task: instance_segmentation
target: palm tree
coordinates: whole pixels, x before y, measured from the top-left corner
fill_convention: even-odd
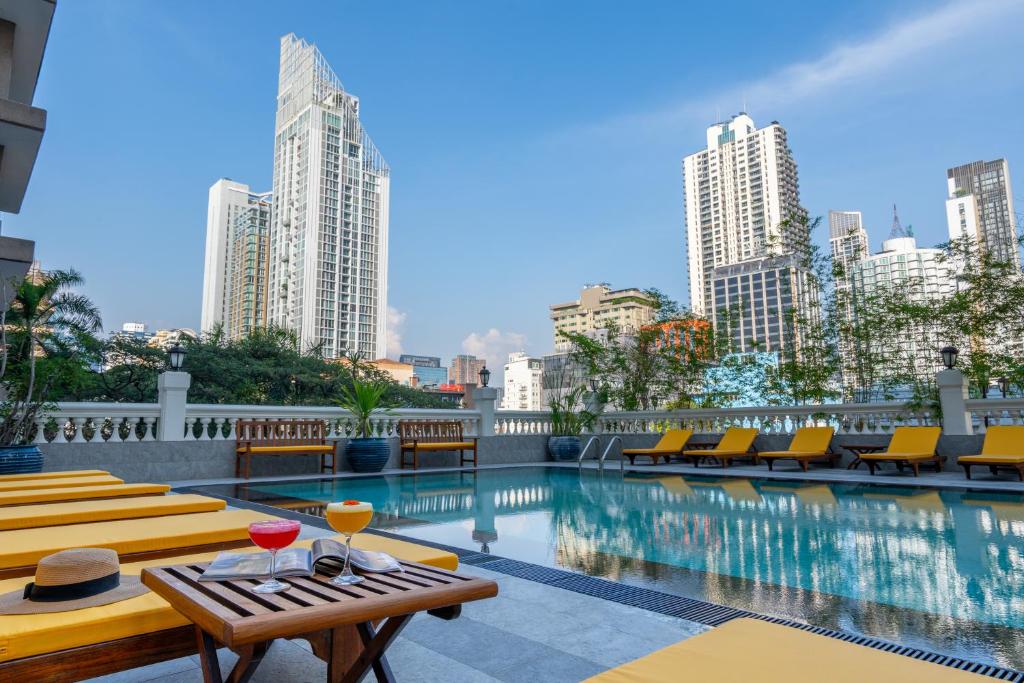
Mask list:
[[[85,284],[82,276],[74,270],[56,270],[45,273],[31,273],[20,284],[9,309],[0,315],[0,382],[8,393],[0,423],[0,445],[17,444],[27,439],[46,394],[46,385],[40,392],[36,391],[37,358],[68,350],[76,342],[102,330],[100,312],[86,296],[74,292],[72,288]],[[9,360],[27,364],[27,377],[20,377],[15,383],[6,378]]]

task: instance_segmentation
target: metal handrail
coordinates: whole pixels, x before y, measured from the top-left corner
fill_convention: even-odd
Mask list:
[[[596,436],[592,436],[587,442],[583,449],[578,457],[578,465],[582,468],[582,462],[592,444],[600,445],[600,439]]]
[[[613,445],[618,441],[620,445],[623,443],[621,437],[616,435],[612,437],[606,448],[599,459],[599,468],[603,469],[604,463],[608,454],[611,450]],[[624,469],[623,459],[620,454],[620,469]]]

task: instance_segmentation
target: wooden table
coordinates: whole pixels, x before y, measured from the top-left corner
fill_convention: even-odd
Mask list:
[[[365,582],[351,586],[333,586],[326,575],[281,578],[293,587],[288,591],[276,594],[255,594],[250,589],[260,581],[199,582],[205,563],[143,569],[142,581],[194,624],[205,682],[220,683],[222,678],[216,652],[218,642],[238,653],[239,659],[227,680],[239,683],[249,680],[275,638],[301,638],[310,641],[315,654],[328,663],[327,681],[353,683],[362,679],[372,668],[379,681],[395,681],[384,653],[414,614],[423,611],[449,620],[458,617],[462,603],[497,596],[497,584],[489,580],[466,576],[416,563],[400,562],[405,572],[363,574]]]
[[[883,451],[888,447],[881,445],[841,445],[840,447],[850,451],[855,455],[855,459],[848,464],[847,469],[852,470],[857,469],[863,461],[860,456],[867,453],[874,453]]]

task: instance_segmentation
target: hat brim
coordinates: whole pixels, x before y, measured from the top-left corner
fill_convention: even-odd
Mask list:
[[[21,590],[0,595],[0,615],[8,615],[54,613],[65,612],[110,604],[136,597],[149,592],[148,588],[142,584],[140,578],[136,576],[121,576],[119,585],[115,588],[93,596],[72,600],[53,602],[42,602],[25,599]]]

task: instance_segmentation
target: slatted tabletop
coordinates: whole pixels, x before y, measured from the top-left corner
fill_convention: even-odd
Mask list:
[[[241,580],[218,582],[197,580],[208,565],[204,563],[143,569],[142,582],[204,631],[229,647],[290,637],[305,633],[418,612],[435,610],[497,595],[497,584],[493,581],[463,575],[417,563],[401,562],[404,572],[378,573],[363,573],[364,583],[347,586],[331,585],[329,577],[319,574],[309,577],[278,577],[292,586],[290,590],[276,594],[256,594],[250,589],[262,582],[255,580]]]

